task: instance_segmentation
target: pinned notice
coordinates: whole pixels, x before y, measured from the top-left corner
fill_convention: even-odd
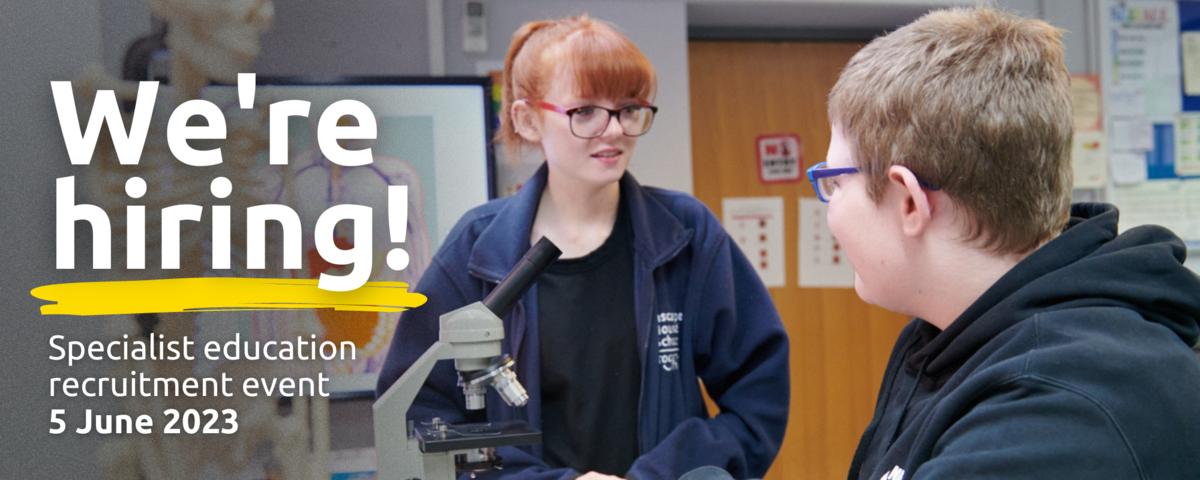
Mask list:
[[[764,183],[777,183],[796,182],[800,180],[803,162],[802,145],[798,136],[794,134],[773,134],[759,136],[756,142],[760,181]]]
[[[766,287],[781,287],[786,285],[785,274],[783,201],[783,197],[748,197],[746,198],[724,198],[722,202],[723,223],[727,232],[737,244],[758,273]]]
[[[1191,176],[1200,175],[1200,114],[1189,112],[1177,114],[1175,122],[1175,172],[1177,176]]]
[[[843,287],[848,288],[854,286],[854,272],[850,262],[829,228],[826,220],[827,204],[815,198],[800,198],[799,285],[803,288],[828,287]]]
[[[1101,188],[1107,185],[1108,177],[1108,170],[1107,153],[1104,147],[1105,137],[1103,132],[1092,131],[1075,133],[1073,141],[1072,160],[1074,172],[1074,188],[1078,189],[1087,188]]]
[[[1097,132],[1102,130],[1103,122],[1100,87],[1100,76],[1093,74],[1086,75],[1071,75],[1071,95],[1073,107],[1073,119],[1075,132]]]

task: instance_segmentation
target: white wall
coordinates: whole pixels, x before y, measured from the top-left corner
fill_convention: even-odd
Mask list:
[[[599,0],[581,1],[535,0],[490,1],[485,3],[489,50],[484,54],[469,54],[462,51],[462,18],[466,0],[444,0],[446,75],[475,75],[477,62],[502,62],[513,33],[527,21],[557,18],[582,13],[613,23],[637,45],[654,65],[658,75],[658,95],[655,103],[661,108],[652,131],[639,139],[630,169],[641,183],[692,193],[692,172],[688,81],[686,8],[683,0]]]
[[[273,0],[275,16],[271,27],[260,36],[261,51],[253,70],[262,76],[429,76],[429,50],[426,0],[326,0],[314,1],[292,0]],[[151,14],[143,0],[100,0],[103,62],[108,74],[119,77],[125,50],[131,42],[151,31]]]
[[[103,64],[107,72],[114,77],[120,77],[123,63],[124,54],[129,45],[139,37],[148,34],[151,29],[151,15],[147,6],[140,0],[99,0],[100,24],[102,40]]]
[[[852,30],[858,32],[882,32],[910,22],[931,9],[966,5],[985,4],[1024,16],[1043,19],[1055,26],[1064,29],[1063,43],[1067,51],[1066,63],[1071,73],[1096,73],[1099,67],[1095,59],[1090,38],[1094,29],[1094,0],[843,0],[838,2],[827,0],[689,0],[688,5],[689,27],[706,27],[733,28],[743,31],[755,29],[802,31],[808,29],[819,31]]]
[[[104,365],[77,365],[69,371],[63,363],[47,360],[53,353],[46,344],[53,333],[62,333],[86,340],[97,338],[102,320],[39,316],[38,307],[45,303],[28,294],[34,286],[93,279],[84,274],[56,270],[54,258],[55,178],[81,173],[83,167],[70,167],[53,104],[50,81],[72,80],[85,65],[102,62],[100,0],[68,2],[0,2],[0,80],[5,88],[0,89],[0,155],[4,168],[0,169],[0,280],[0,327],[0,363],[3,381],[0,398],[0,478],[93,478],[97,476],[93,452],[100,437],[71,434],[48,435],[50,408],[65,408],[71,410],[72,422],[80,421],[84,408],[111,409],[112,403],[104,398],[75,401],[49,397],[49,378],[57,376],[96,376],[104,373]]]
[[[462,52],[462,17],[466,0],[349,0],[329,1],[275,0],[276,23],[262,37],[262,52],[255,68],[262,75],[430,75],[431,51],[442,47],[446,75],[475,75],[477,61],[502,62],[512,33],[525,21],[553,18],[585,12],[615,24],[639,45],[658,69],[660,117],[652,133],[641,139],[631,169],[643,183],[692,192],[690,121],[687,72],[687,31],[690,13],[693,23],[747,27],[858,28],[909,22],[915,9],[981,3],[977,0],[857,0],[846,2],[813,0],[486,0],[489,51],[480,55]],[[1071,73],[1096,73],[1099,68],[1090,36],[1095,23],[1090,0],[989,0],[992,5],[1022,14],[1042,18],[1066,31],[1063,40],[1067,50],[1067,64]],[[100,0],[104,63],[111,74],[119,74],[121,57],[128,42],[150,30],[149,12],[140,0]],[[442,6],[443,34],[440,45],[430,43],[428,11],[430,3]]]
[[[255,65],[256,72],[261,75],[356,75],[423,76],[429,74],[428,26],[425,0],[326,0],[316,1],[294,0],[273,0],[275,7],[274,25],[261,36],[262,50]]]
[[[1000,7],[1023,15],[1039,18],[1064,31],[1062,40],[1066,51],[1065,61],[1069,71],[1073,74],[1099,73],[1099,65],[1094,61],[1096,53],[1091,34],[1096,27],[1093,12],[1095,2],[1087,0],[998,0],[993,2]]]

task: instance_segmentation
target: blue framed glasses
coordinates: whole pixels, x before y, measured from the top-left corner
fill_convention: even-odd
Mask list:
[[[807,176],[821,201],[827,203],[836,189],[837,185],[833,178],[841,175],[859,173],[860,169],[856,167],[834,168],[826,168],[826,162],[821,162],[807,169]],[[939,187],[931,185],[917,178],[918,183],[924,188],[931,191],[938,191]]]
[[[831,196],[836,188],[836,184],[833,179],[838,176],[848,174],[858,173],[861,171],[856,167],[834,168],[826,168],[826,162],[821,162],[807,169],[807,176],[821,201],[828,203]]]

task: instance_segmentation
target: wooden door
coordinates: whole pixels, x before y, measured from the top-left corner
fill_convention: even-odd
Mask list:
[[[757,175],[756,138],[761,134],[794,133],[800,137],[805,168],[824,160],[831,135],[826,112],[826,99],[842,68],[863,43],[741,42],[689,42],[689,65],[694,183],[694,194],[720,217],[722,197],[777,196],[784,197],[786,286],[769,289],[790,336],[792,389],[790,415],[784,445],[766,479],[844,479],[861,434],[871,419],[880,383],[893,343],[909,318],[861,302],[852,288],[798,288],[799,197],[816,197],[808,181],[767,185]]]

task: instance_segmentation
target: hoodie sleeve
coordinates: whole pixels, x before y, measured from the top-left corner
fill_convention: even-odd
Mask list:
[[[721,229],[710,259],[706,259],[708,268],[700,293],[697,326],[693,339],[696,374],[720,409],[718,416],[709,419],[691,418],[681,423],[653,449],[635,461],[627,477],[639,480],[673,479],[702,466],[716,466],[727,470],[736,478],[762,477],[778,453],[786,428],[790,396],[788,339],[772,298],[744,255]]]
[[[1029,373],[1001,386],[946,427],[940,439],[933,443],[929,460],[904,477],[918,479],[1041,479],[1052,480],[1106,478],[1145,478],[1125,435],[1104,406],[1087,394],[1052,379]]]

